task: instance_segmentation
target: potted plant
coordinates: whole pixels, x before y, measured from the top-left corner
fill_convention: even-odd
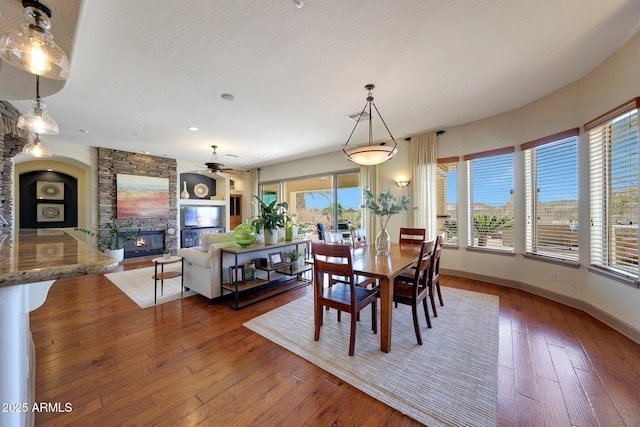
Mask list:
[[[106,229],[106,235],[101,235],[87,229],[81,228],[76,228],[74,229],[96,238],[98,243],[108,257],[109,256],[119,262],[124,259],[124,251],[123,247],[126,242],[131,241],[135,241],[138,237],[140,230],[134,231],[129,231],[133,225],[130,221],[119,225],[114,222],[108,222],[105,227]]]
[[[302,257],[304,256],[304,253],[298,250],[296,246],[293,248],[288,250],[284,252],[284,255],[289,258],[292,263],[297,263],[297,267],[299,270],[304,261]]]
[[[414,210],[418,208],[411,206],[411,201],[410,197],[403,195],[398,199],[392,195],[391,190],[382,191],[376,196],[369,190],[365,188],[364,193],[365,203],[359,207],[369,209],[370,213],[378,216],[380,223],[380,230],[375,239],[375,243],[376,251],[380,254],[388,254],[390,250],[391,240],[386,228],[389,220],[391,216],[403,211]]]
[[[288,209],[288,202],[283,202],[277,203],[275,200],[268,204],[257,196],[254,196],[258,202],[259,214],[252,222],[257,232],[264,230],[265,240],[265,244],[276,244],[278,239],[278,229],[283,228],[284,227],[288,217],[286,213]]]

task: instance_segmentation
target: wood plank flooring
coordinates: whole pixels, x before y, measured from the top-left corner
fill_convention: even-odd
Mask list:
[[[313,291],[310,286],[286,293],[236,312],[197,296],[142,310],[101,274],[59,280],[54,284],[44,305],[31,313],[30,321],[37,354],[36,402],[72,403],[71,413],[36,413],[37,426],[76,425],[258,426],[269,425],[296,426],[364,425],[411,426],[417,423],[322,370],[243,327],[243,322]],[[442,285],[500,296],[499,388],[497,414],[499,426],[640,426],[640,346],[584,313],[525,292],[462,278],[442,277]],[[150,263],[135,263],[119,269],[146,267]]]

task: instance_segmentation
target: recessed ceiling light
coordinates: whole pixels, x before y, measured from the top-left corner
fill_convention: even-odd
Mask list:
[[[234,95],[226,93],[225,93],[221,95],[221,98],[228,101],[232,101],[236,99]]]
[[[233,154],[224,154],[223,157],[230,158],[237,158],[240,156]]]
[[[187,130],[193,131],[197,131],[200,129],[197,127],[191,126],[187,128],[189,129]]]
[[[89,132],[88,130],[80,129],[78,131],[85,134],[88,134]]]

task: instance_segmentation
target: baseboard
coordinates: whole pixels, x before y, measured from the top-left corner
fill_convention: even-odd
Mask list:
[[[471,279],[521,290],[568,306],[582,311],[599,320],[630,339],[635,342],[640,344],[640,331],[632,326],[604,311],[584,301],[548,290],[537,287],[533,285],[513,280],[477,274],[465,271],[445,269],[441,267],[441,274]]]

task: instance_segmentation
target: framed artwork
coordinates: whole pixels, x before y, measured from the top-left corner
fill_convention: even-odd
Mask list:
[[[64,182],[38,181],[36,183],[36,198],[40,200],[64,200]]]
[[[39,203],[35,205],[37,210],[36,215],[36,222],[64,222],[64,204],[57,204]]]
[[[245,278],[245,272],[244,265],[241,265],[237,266],[230,266],[229,269],[229,279],[230,283],[234,284],[235,283],[240,283],[244,282]]]
[[[169,218],[170,213],[169,208],[169,179],[134,175],[117,174],[117,218]]]
[[[285,263],[284,258],[282,252],[276,252],[268,254],[269,260],[272,267],[276,267]]]

